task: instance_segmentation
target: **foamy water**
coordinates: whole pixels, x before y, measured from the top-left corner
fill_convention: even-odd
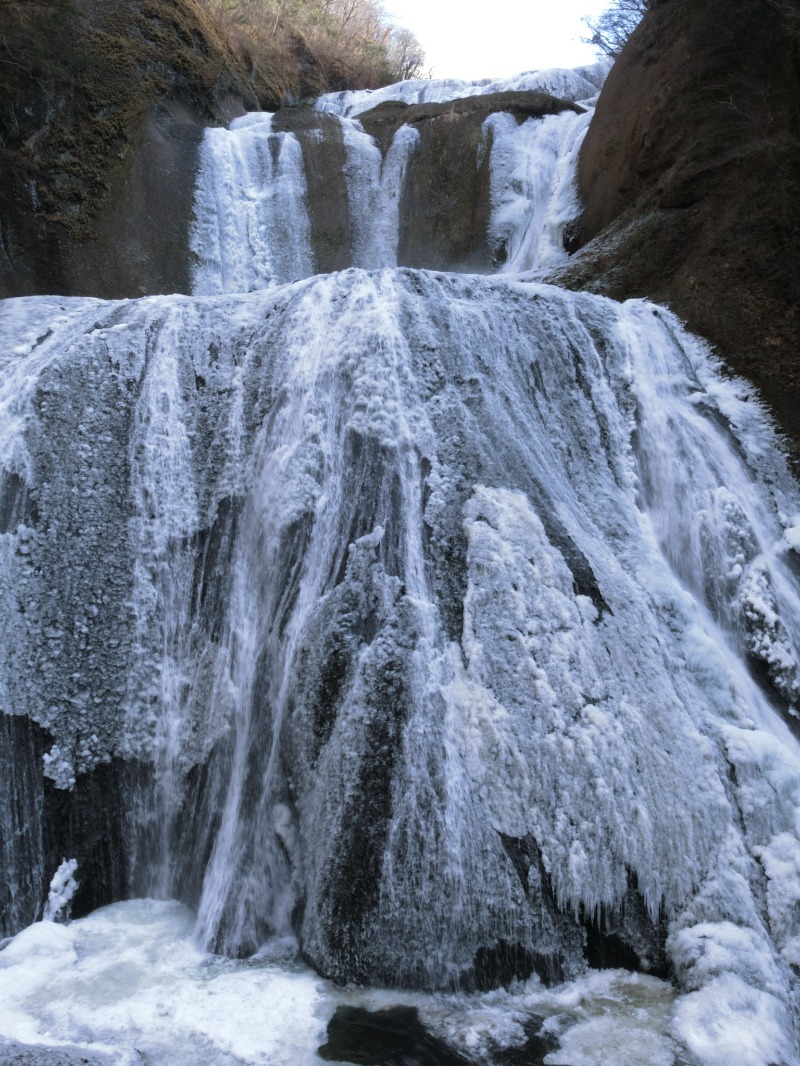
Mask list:
[[[546,1019],[545,1030],[558,1036],[562,1047],[548,1055],[547,1063],[575,1066],[672,1066],[677,1046],[669,1032],[676,997],[668,982],[619,970],[596,972],[566,985],[545,991],[536,979],[512,989],[483,994],[442,996],[340,988],[322,979],[297,959],[293,940],[277,941],[255,958],[240,962],[202,953],[192,943],[193,914],[179,903],[135,900],[106,907],[67,925],[43,921],[23,931],[0,953],[0,1033],[15,1040],[53,1047],[67,1045],[88,1051],[106,1053],[117,1066],[134,1066],[143,1062],[156,1066],[313,1066],[323,1061],[316,1051],[326,1040],[326,1027],[337,1006],[347,1004],[377,1010],[400,1003],[416,1006],[429,1029],[476,1062],[489,1062],[493,1051],[525,1043],[524,1024],[534,1015]]]

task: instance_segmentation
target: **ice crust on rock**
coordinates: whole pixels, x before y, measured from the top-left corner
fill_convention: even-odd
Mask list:
[[[610,67],[609,63],[600,61],[595,64],[576,68],[547,68],[542,70],[525,72],[505,79],[472,81],[453,79],[411,79],[375,90],[348,90],[326,94],[318,98],[316,105],[318,110],[352,118],[386,101],[399,101],[409,105],[421,103],[438,103],[473,96],[502,92],[540,92],[574,102],[591,100],[599,93]]]
[[[797,656],[798,590],[785,533],[800,504],[763,413],[669,314],[639,300],[622,305],[529,282],[405,270],[351,271],[239,296],[163,297],[127,302],[12,300],[0,312],[24,340],[8,358],[15,389],[0,396],[13,416],[4,423],[5,491],[26,492],[32,501],[0,535],[5,606],[0,684],[13,713],[32,716],[55,738],[47,770],[62,787],[109,758],[139,759],[154,766],[155,788],[131,797],[136,885],[161,894],[188,894],[196,854],[210,855],[198,892],[198,937],[217,951],[253,952],[268,935],[286,936],[301,900],[303,950],[323,972],[340,979],[448,986],[470,973],[479,950],[500,941],[518,945],[537,966],[569,977],[583,967],[582,916],[621,911],[634,879],[653,938],[661,921],[671,922],[666,951],[682,988],[673,1035],[704,1061],[703,1027],[720,1027],[720,1046],[733,1046],[737,1012],[744,1003],[762,1030],[747,1046],[751,1062],[789,1061],[797,925],[800,768],[778,639]],[[739,590],[754,585],[783,629],[758,643]],[[359,908],[355,926],[341,920],[347,906]]]
[[[52,878],[48,897],[43,916],[45,921],[55,921],[68,918],[70,905],[74,895],[79,885],[74,876],[78,867],[77,859],[63,861]]]

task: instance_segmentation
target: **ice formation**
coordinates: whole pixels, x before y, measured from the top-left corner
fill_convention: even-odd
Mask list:
[[[662,308],[571,293],[514,275],[563,255],[557,236],[574,205],[569,175],[585,116],[570,113],[519,125],[491,117],[492,240],[505,251],[505,274],[486,277],[396,268],[398,199],[415,136],[402,127],[384,158],[352,118],[342,115],[357,267],[314,278],[300,143],[260,115],[209,136],[198,185],[197,294],[116,302],[42,297],[1,304],[0,459],[2,470],[0,693],[4,709],[48,731],[44,773],[60,789],[108,763],[124,769],[129,893],[182,899],[196,908],[196,943],[238,957],[299,935],[305,958],[334,980],[434,989],[483,988],[516,978],[570,983],[548,994],[534,981],[508,1009],[510,1044],[525,995],[551,996],[557,1015],[592,982],[585,964],[613,950],[631,967],[674,978],[677,997],[655,976],[618,978],[656,1017],[632,1062],[795,1066],[800,923],[799,496],[759,402]],[[609,1063],[613,1026],[576,1006],[554,1062]],[[25,932],[0,953],[0,975],[32,952],[72,968],[78,925]],[[476,1055],[492,1043],[478,1016],[487,1003],[470,999],[453,1040]],[[23,789],[3,817],[8,841],[36,814]],[[45,1029],[17,999],[8,1035],[38,1040]],[[297,992],[311,1015],[317,992]],[[43,993],[31,975],[30,1004]]]
[[[439,103],[472,96],[501,92],[540,92],[575,102],[590,101],[598,95],[610,67],[609,62],[601,61],[592,65],[576,68],[551,68],[523,73],[510,78],[495,80],[470,81],[454,79],[409,80],[376,90],[348,90],[322,95],[315,104],[319,110],[351,118],[387,101],[399,101],[410,105],[420,103]]]
[[[66,920],[69,916],[70,904],[79,886],[74,876],[78,866],[77,859],[63,861],[52,878],[47,902],[45,906],[43,917],[46,921]]]
[[[194,291],[198,295],[247,292],[311,276],[316,272],[312,242],[312,227],[301,144],[292,132],[273,132],[273,116],[254,112],[232,122],[229,129],[208,129],[204,139],[196,196],[192,250],[195,258]],[[510,114],[496,113],[484,122],[481,155],[489,152],[491,217],[485,237],[491,259],[507,273],[552,267],[566,259],[562,238],[565,226],[579,214],[575,177],[577,155],[592,114],[591,108],[520,121]],[[350,237],[349,264],[369,269],[397,266],[402,202],[409,165],[419,147],[419,131],[412,126],[400,125],[384,153],[355,116],[377,103],[396,98],[406,103],[441,101],[468,95],[476,86],[461,82],[457,92],[451,82],[406,82],[370,93],[346,93],[320,98],[319,109],[337,115],[344,145]],[[486,92],[512,88],[555,92],[571,100],[590,84],[584,76],[593,78],[599,88],[605,66],[578,71],[544,71],[484,87]]]

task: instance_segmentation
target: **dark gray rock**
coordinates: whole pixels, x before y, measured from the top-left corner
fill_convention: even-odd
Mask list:
[[[0,1037],[0,1065],[5,1066],[111,1066],[113,1059],[103,1054],[72,1047],[47,1047],[26,1044]]]
[[[538,92],[500,92],[439,103],[409,105],[389,101],[359,116],[362,125],[386,151],[397,128],[406,123],[419,131],[419,149],[412,155],[400,208],[400,240],[397,263],[405,266],[487,273],[493,265],[486,238],[490,211],[489,159],[491,144],[485,140],[482,125],[491,114],[505,112],[514,115],[519,122],[567,110],[582,111],[578,105]]]
[[[419,1020],[417,1009],[413,1007],[397,1006],[374,1012],[357,1007],[342,1006],[337,1009],[328,1026],[328,1042],[318,1049],[319,1056],[326,1061],[346,1062],[364,1066],[471,1066],[471,1061],[428,1032]]]

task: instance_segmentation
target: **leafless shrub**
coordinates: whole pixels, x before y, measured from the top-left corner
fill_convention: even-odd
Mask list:
[[[391,24],[378,0],[200,0],[246,65],[255,83],[262,81],[279,96],[343,87],[368,88],[419,75],[424,61],[422,49],[412,33]]]
[[[596,18],[586,17],[584,21],[591,34],[582,40],[595,47],[600,54],[615,59],[650,5],[650,0],[614,0],[610,7]]]

